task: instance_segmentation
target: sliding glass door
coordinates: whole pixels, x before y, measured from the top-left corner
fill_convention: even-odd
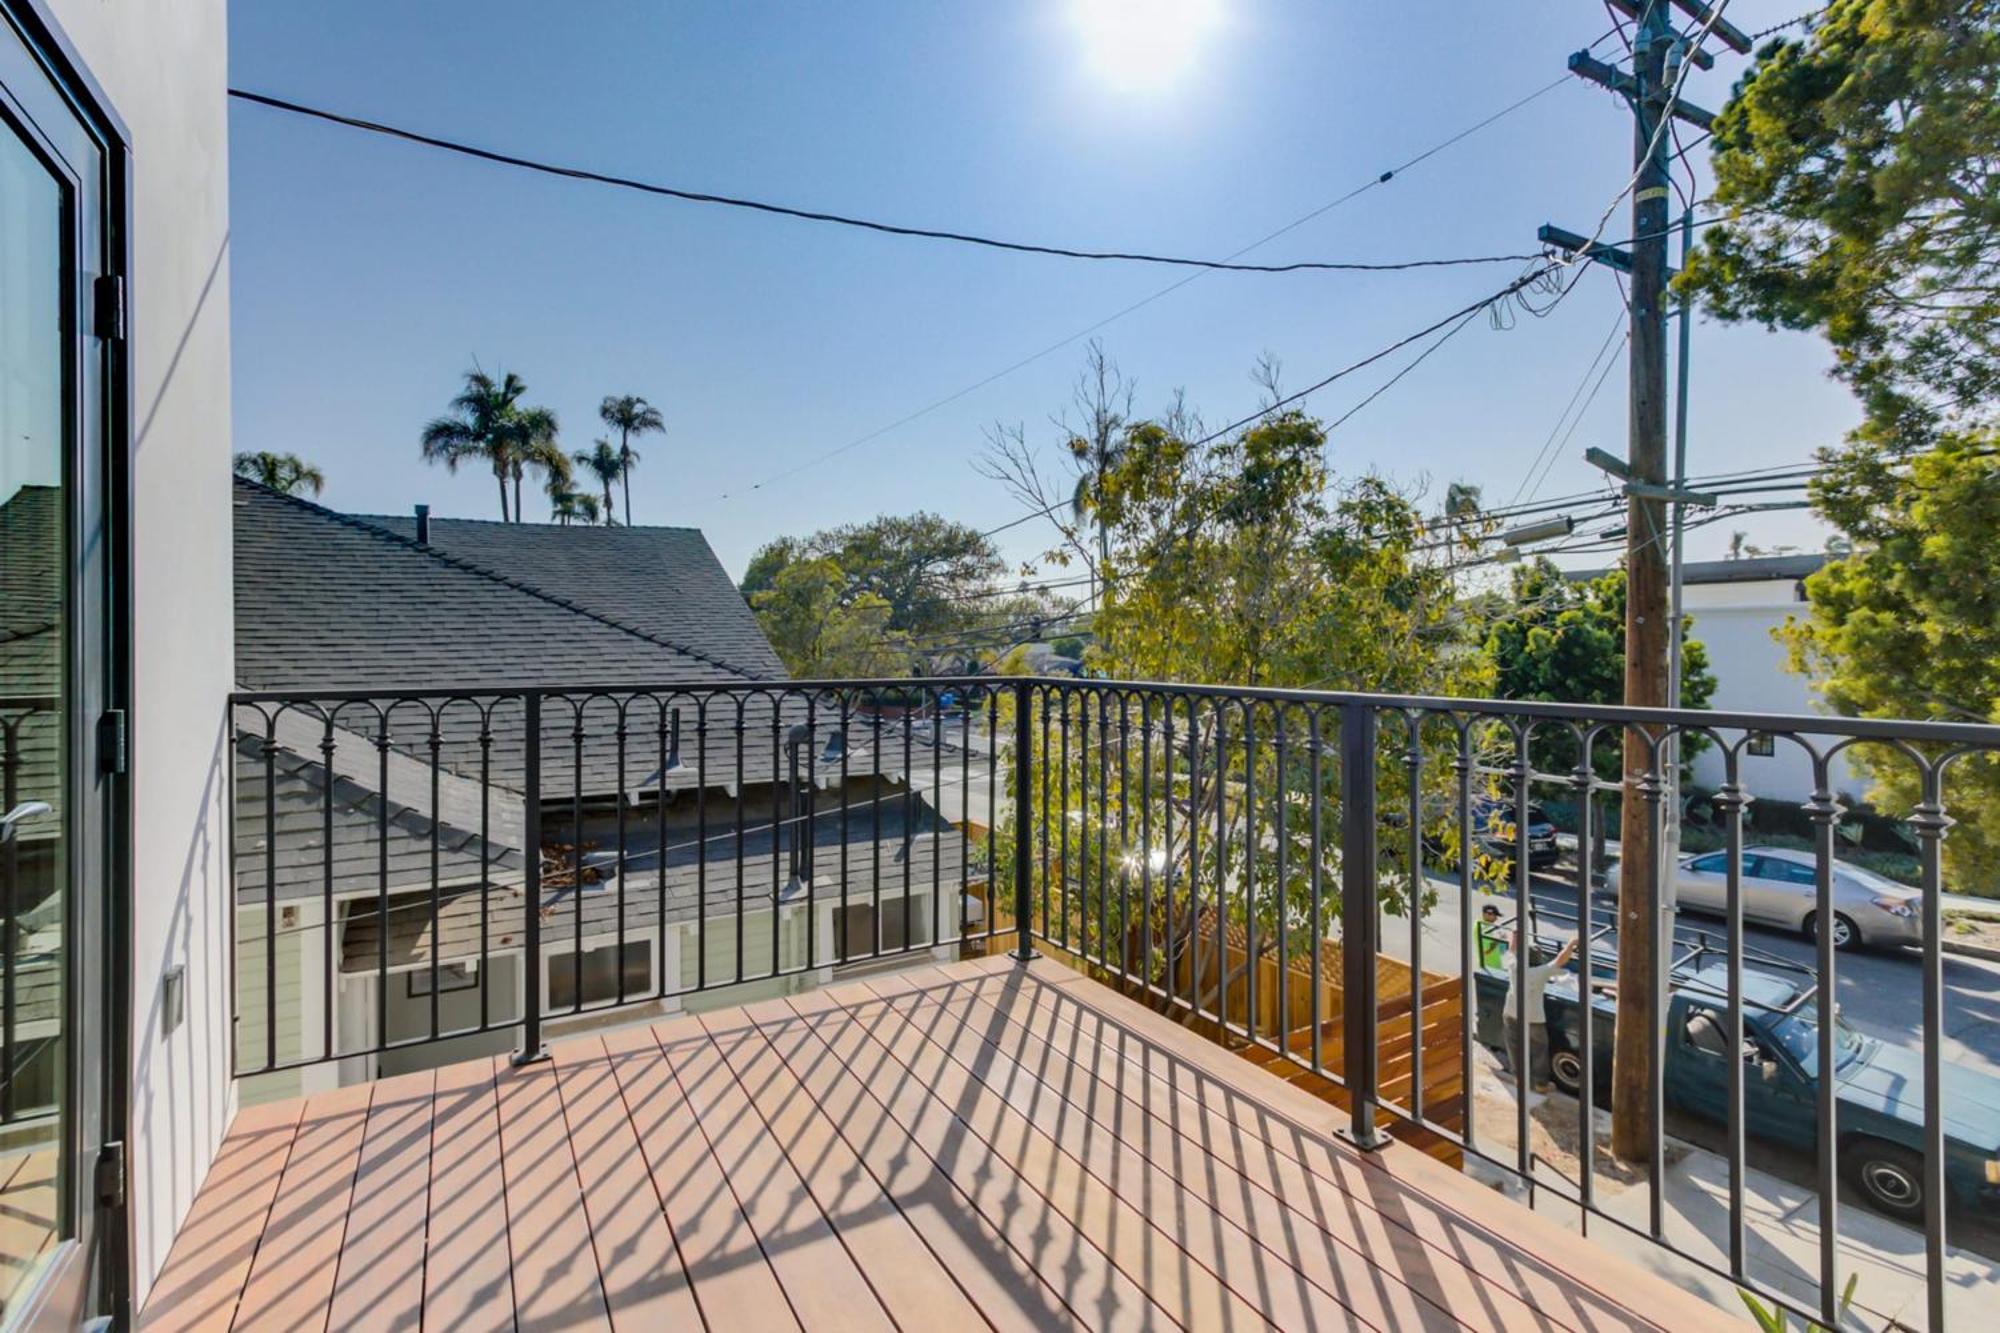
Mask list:
[[[48,34],[16,0],[0,0],[0,1329],[25,1318],[66,1324],[104,1305],[99,1207],[118,1195],[115,1152],[100,1180],[105,1151],[106,1030],[113,777],[119,768],[102,750],[110,685],[111,578],[105,521],[113,325],[107,285],[107,175],[102,133],[94,132],[52,58]]]

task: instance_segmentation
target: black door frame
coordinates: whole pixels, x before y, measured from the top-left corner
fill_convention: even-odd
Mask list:
[[[99,358],[96,400],[74,404],[102,423],[94,457],[79,456],[73,436],[67,463],[76,479],[93,470],[100,497],[102,551],[94,563],[74,547],[66,551],[73,610],[99,594],[103,605],[71,622],[101,636],[102,680],[96,691],[104,712],[72,721],[79,736],[69,749],[81,768],[71,781],[72,792],[98,784],[92,800],[101,834],[87,854],[103,869],[100,916],[64,943],[70,959],[69,1013],[96,1018],[79,1030],[95,1036],[95,1052],[74,1045],[68,1075],[72,1095],[88,1091],[99,1140],[97,1158],[87,1169],[73,1156],[68,1203],[78,1217],[91,1215],[90,1248],[71,1257],[75,1274],[47,1273],[41,1298],[74,1307],[43,1306],[42,1316],[110,1316],[120,1327],[130,1325],[131,1245],[125,1146],[130,1140],[132,817],[131,783],[132,687],[132,369],[128,343],[131,254],[132,157],[129,130],[42,0],[0,0],[0,23],[11,27],[101,156],[99,239],[94,271],[114,281],[104,295],[73,293],[70,311],[97,311],[91,326],[74,330],[77,355]],[[88,946],[100,974],[98,986],[86,991],[87,971],[76,965]],[[84,572],[93,563],[97,585],[85,586]]]

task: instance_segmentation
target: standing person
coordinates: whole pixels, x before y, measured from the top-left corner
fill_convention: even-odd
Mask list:
[[[1544,995],[1548,980],[1558,971],[1566,968],[1573,957],[1577,946],[1574,937],[1567,941],[1549,962],[1533,965],[1531,937],[1525,941],[1517,930],[1511,942],[1513,948],[1530,947],[1529,962],[1520,981],[1515,981],[1513,969],[1509,969],[1510,982],[1503,1009],[1504,1035],[1503,1062],[1511,1073],[1521,1048],[1522,1026],[1525,1015],[1530,1086],[1536,1091],[1547,1091],[1551,1084],[1550,1053]]]
[[[1506,946],[1497,929],[1500,917],[1499,908],[1490,902],[1480,908],[1480,919],[1476,926],[1476,936],[1479,964],[1484,969],[1497,971],[1505,969]]]

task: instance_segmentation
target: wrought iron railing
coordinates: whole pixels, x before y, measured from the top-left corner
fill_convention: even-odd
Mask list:
[[[1842,1293],[1841,1180],[1922,1229],[1929,1328],[1944,1328],[1947,1225],[2000,1208],[2000,1147],[1954,1121],[1944,1093],[1943,859],[1953,781],[1993,782],[2000,727],[1038,678],[982,678],[453,692],[245,694],[234,699],[239,1075],[358,1060],[368,1075],[437,1042],[505,1039],[523,1060],[540,1056],[545,1028],[634,1004],[693,1004],[828,978],[839,968],[917,954],[1049,953],[1346,1105],[1345,1138],[1370,1149],[1389,1131],[1494,1168],[1752,1289],[1749,1151],[1795,1149],[1819,1206],[1817,1300],[1765,1292],[1831,1324]],[[1700,746],[1719,759],[1721,780],[1689,837],[1713,846],[1716,924],[1700,925],[1667,894],[1623,920],[1605,906],[1605,838],[1629,800],[1660,847],[1679,821],[1670,776]],[[1888,1117],[1847,1091],[1866,1048],[1837,1017],[1841,946],[1888,942],[1911,958],[1920,1073]],[[1909,888],[1884,887],[1838,856],[1848,831],[1846,762],[1908,799]],[[1549,1078],[1574,1096],[1574,1167],[1538,1150],[1532,1029],[1502,1012],[1572,935],[1575,955],[1547,985]],[[1616,1108],[1639,1133],[1643,1202],[1605,1196],[1596,1126],[1611,1061],[1643,1058],[1642,1102]],[[1691,1126],[1720,1142],[1728,1189],[1722,1234],[1693,1234],[1668,1195],[1669,1145]],[[1758,767],[1783,750],[1800,756],[1806,847],[1746,851]],[[1810,961],[1753,947],[1745,922],[1783,915],[1814,930]],[[1662,966],[1640,981],[1619,976],[1617,926],[1646,930]],[[1596,989],[1643,986],[1641,1038],[1614,1058],[1618,1007]],[[1799,1114],[1775,1127],[1761,1111],[1774,1080],[1788,1079]],[[1695,1055],[1718,1057],[1697,1096],[1688,1082]],[[1560,837],[1542,806],[1568,809]]]

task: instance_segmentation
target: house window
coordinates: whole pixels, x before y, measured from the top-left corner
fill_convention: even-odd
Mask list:
[[[436,974],[436,991],[441,994],[473,989],[480,983],[475,963],[467,962],[439,964]],[[427,997],[432,993],[432,976],[427,966],[407,974],[407,996],[412,999]]]
[[[882,903],[880,917],[880,952],[884,954],[899,953],[913,947],[922,947],[931,943],[930,902],[922,895],[908,898],[909,930],[905,932],[904,899],[888,899]],[[835,918],[840,925],[843,961],[871,957],[876,951],[876,914],[873,904],[850,904],[843,919],[837,912]]]
[[[1748,755],[1758,757],[1772,757],[1775,752],[1775,737],[1769,733],[1756,733],[1749,736],[1745,751]]]
[[[624,944],[621,964],[620,947],[614,943],[585,950],[582,955],[581,1004],[587,1006],[618,1002],[622,974],[625,1000],[650,995],[653,989],[651,940],[635,940]],[[578,1007],[578,954],[570,952],[553,954],[549,957],[547,1003],[552,1012]]]

